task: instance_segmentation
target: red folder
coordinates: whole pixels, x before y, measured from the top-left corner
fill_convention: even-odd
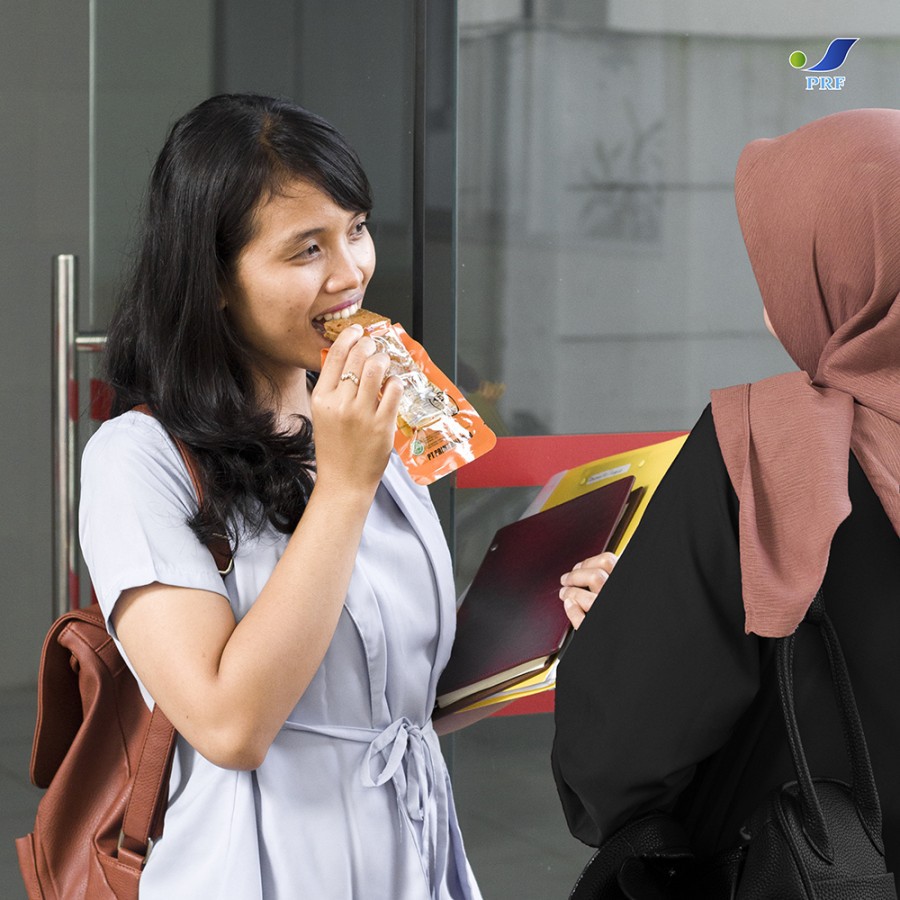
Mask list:
[[[634,478],[629,476],[561,504],[504,526],[496,533],[459,610],[456,636],[449,662],[437,684],[437,717],[531,677],[552,664],[571,630],[559,593],[561,576],[579,561],[607,550],[627,510]]]

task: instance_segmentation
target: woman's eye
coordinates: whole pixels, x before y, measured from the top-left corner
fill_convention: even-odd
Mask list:
[[[313,258],[319,253],[319,246],[315,244],[311,244],[296,254],[294,258],[296,259],[303,260]]]
[[[359,235],[366,231],[368,227],[368,221],[366,218],[355,223],[354,228],[355,234]]]

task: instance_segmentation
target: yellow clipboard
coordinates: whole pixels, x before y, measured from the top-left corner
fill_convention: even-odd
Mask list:
[[[601,487],[623,477],[634,476],[635,480],[632,492],[635,502],[628,511],[625,524],[610,548],[620,555],[634,533],[645,510],[657,487],[686,440],[686,435],[605,457],[559,473],[549,480],[526,514],[548,509]],[[486,697],[448,716],[470,714],[477,710],[555,689],[557,659],[550,666],[525,681]]]
[[[554,479],[556,483],[544,498],[540,509],[547,509],[630,475],[635,477],[636,503],[624,528],[612,550],[620,554],[631,538],[654,492],[687,438],[686,434],[676,438],[627,451],[590,462],[558,474]]]
[[[468,711],[520,699],[554,689],[556,681],[557,659],[548,669],[539,673],[531,678],[505,690],[501,690],[466,707],[462,711]]]

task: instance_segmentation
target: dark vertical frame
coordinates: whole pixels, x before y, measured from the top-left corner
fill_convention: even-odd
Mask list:
[[[379,259],[378,272],[368,294],[369,305],[406,326],[450,379],[456,380],[456,234],[457,0],[383,0],[375,13],[369,0],[354,0],[330,5],[312,0],[273,0],[278,16],[259,22],[254,0],[215,0],[216,90],[249,90],[290,96],[330,119],[359,151],[376,193],[373,226]],[[453,476],[438,481],[431,490],[452,553],[454,542]],[[346,60],[354,60],[355,86],[333,76],[335,47]]]
[[[457,17],[455,0],[416,0],[416,32],[413,155],[413,336],[426,347],[431,358],[452,380],[456,379],[457,340],[456,313],[456,139],[457,85]],[[453,477],[437,482],[430,490],[452,552],[454,548]]]

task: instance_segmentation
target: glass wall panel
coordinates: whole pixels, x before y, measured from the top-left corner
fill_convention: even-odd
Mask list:
[[[735,4],[709,0],[678,4],[655,0],[459,0],[458,195],[458,347],[460,380],[505,435],[688,430],[707,404],[710,389],[757,379],[795,367],[763,325],[761,300],[746,256],[733,205],[733,174],[740,150],[750,139],[781,134],[828,113],[852,107],[896,106],[900,58],[900,9],[886,0],[858,6],[816,2]],[[489,897],[563,898],[590,852],[567,833],[549,770],[550,715],[492,718],[458,734],[453,752],[456,794],[475,871]],[[457,557],[460,588],[470,579],[496,527],[518,516],[528,503],[528,489],[457,492]],[[822,90],[788,60],[799,49],[813,65],[836,37],[859,37],[839,71],[841,90]]]
[[[772,7],[769,19],[756,8],[700,2],[678,17],[665,4],[568,0],[513,2],[460,0],[459,87],[459,355],[476,379],[504,386],[497,410],[511,431],[518,434],[688,429],[705,405],[709,389],[778,372],[792,364],[761,325],[761,306],[734,215],[731,183],[738,154],[749,139],[783,133],[807,121],[844,108],[896,104],[900,18],[895,8],[832,16],[831,31],[820,3],[793,4],[790,13]],[[845,79],[842,91],[806,90],[806,76],[787,61],[792,50],[803,49],[812,65],[834,38],[849,30],[859,39],[839,72]]]

